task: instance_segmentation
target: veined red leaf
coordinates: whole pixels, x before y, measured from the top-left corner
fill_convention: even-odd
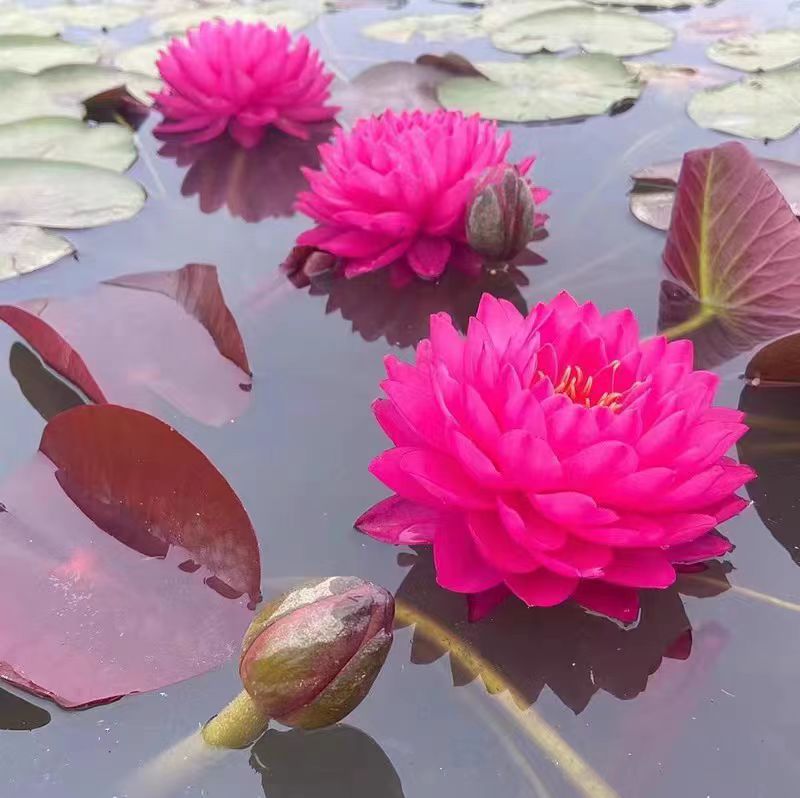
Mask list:
[[[690,337],[695,343],[697,367],[710,367],[759,343],[800,328],[800,224],[777,186],[741,142],[728,142],[712,149],[696,150],[685,154],[678,182],[674,209],[663,257],[666,268],[679,285],[663,284],[659,328],[670,337]]]
[[[0,318],[36,349],[49,366],[73,383],[95,403],[113,402],[148,411],[157,410],[160,398],[199,422],[219,426],[241,415],[249,405],[250,371],[242,337],[222,294],[215,266],[192,264],[178,270],[125,276],[99,284],[93,292],[73,298],[32,300],[12,305],[0,305]]]
[[[5,612],[0,638],[0,676],[17,686],[71,709],[106,702],[131,693],[157,689],[212,669],[227,661],[237,650],[260,592],[260,558],[257,538],[243,506],[227,482],[202,453],[169,426],[145,413],[109,404],[78,407],[56,416],[45,428],[38,453],[0,486],[0,528],[4,544],[0,568],[0,600]]]

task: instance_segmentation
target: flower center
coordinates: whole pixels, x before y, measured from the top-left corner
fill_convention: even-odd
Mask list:
[[[615,412],[621,410],[624,393],[614,391],[614,381],[620,362],[615,360],[610,364],[612,369],[610,389],[599,396],[592,397],[594,379],[592,375],[585,374],[581,367],[569,365],[565,369],[559,382],[555,387],[555,392],[563,394],[576,403],[589,407],[606,407]]]

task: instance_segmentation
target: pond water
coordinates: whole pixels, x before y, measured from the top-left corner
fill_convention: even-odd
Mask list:
[[[447,308],[464,320],[476,307],[479,291],[449,284],[397,300],[379,280],[300,290],[279,274],[277,268],[308,221],[296,215],[246,222],[224,206],[212,211],[215,179],[229,168],[222,149],[192,168],[159,151],[152,114],[139,129],[141,156],[131,172],[150,195],[143,211],[131,221],[69,235],[80,256],[0,286],[0,302],[83,293],[99,280],[204,262],[217,266],[224,295],[242,331],[254,376],[250,407],[237,421],[213,428],[163,405],[158,413],[199,446],[225,476],[246,506],[262,545],[263,595],[273,596],[309,576],[352,573],[383,585],[430,618],[452,643],[445,651],[420,627],[399,628],[388,661],[370,695],[340,728],[310,734],[274,729],[250,751],[233,752],[212,768],[186,775],[174,795],[284,798],[346,796],[588,798],[778,798],[795,795],[800,772],[795,742],[800,736],[796,695],[800,613],[800,468],[791,439],[774,454],[764,442],[758,456],[761,479],[750,489],[758,504],[724,526],[736,549],[726,565],[680,581],[678,589],[645,599],[640,627],[628,632],[572,607],[527,611],[510,603],[479,625],[467,624],[463,603],[436,587],[428,556],[393,549],[352,531],[353,519],[387,493],[366,471],[385,441],[370,412],[388,352],[409,357],[431,311]],[[727,140],[725,136],[697,127],[684,112],[690,89],[651,85],[630,111],[567,125],[512,125],[515,159],[536,152],[535,182],[551,188],[549,237],[535,245],[545,264],[487,278],[485,288],[528,308],[564,289],[604,310],[632,306],[647,335],[656,332],[664,235],[637,222],[628,211],[629,175],[636,169]],[[165,689],[75,713],[10,689],[0,692],[0,796],[124,797],[126,777],[216,712],[239,688],[234,662],[221,669]],[[68,406],[75,397],[42,368],[11,329],[0,325],[0,350],[9,352],[9,368],[0,371],[2,477],[12,472],[36,449],[45,423],[38,409]],[[364,7],[325,16],[306,31],[337,71],[351,77],[374,63],[454,50],[474,60],[497,57],[484,41],[396,44],[372,41],[359,34],[364,25],[390,15],[460,10],[455,6],[411,1],[400,10]],[[758,27],[800,22],[800,12],[781,0],[726,0],[712,7],[653,15],[680,32],[692,21],[747,17]],[[675,47],[642,60],[710,66],[703,54],[708,42],[679,34]],[[721,365],[720,405],[739,406],[748,352]],[[798,395],[783,392],[780,407],[758,406],[761,416],[781,415],[787,437],[800,428]],[[752,152],[800,162],[800,140],[796,134],[777,143],[746,142]],[[113,33],[132,42],[142,35],[136,24]],[[240,172],[238,192],[248,191]]]

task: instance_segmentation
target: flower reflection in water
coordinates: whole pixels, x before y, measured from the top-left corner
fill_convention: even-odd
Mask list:
[[[230,214],[247,222],[257,222],[266,218],[287,217],[293,215],[296,195],[307,187],[307,182],[301,171],[303,167],[316,168],[319,164],[318,146],[329,138],[333,128],[329,123],[315,126],[309,140],[305,141],[274,130],[268,130],[262,142],[254,148],[245,149],[227,135],[209,142],[193,144],[171,138],[158,150],[161,156],[173,158],[179,167],[189,167],[181,187],[181,194],[186,197],[198,196],[201,212],[211,214],[226,206]]]
[[[345,725],[338,725],[327,729],[310,732],[294,730],[288,732],[268,731],[252,749],[250,759],[251,767],[261,774],[264,793],[271,798],[307,798],[324,795],[329,798],[403,798],[404,794],[400,779],[389,758],[374,739],[361,730]]]
[[[400,607],[418,610],[449,633],[440,640],[415,630],[410,660],[417,664],[430,664],[449,652],[454,686],[470,684],[480,675],[489,693],[499,690],[497,675],[514,688],[514,699],[522,710],[535,703],[546,685],[577,715],[585,709],[597,691],[604,691],[620,699],[632,699],[645,691],[649,677],[659,669],[664,658],[687,660],[692,650],[692,629],[678,591],[693,595],[709,595],[726,590],[725,567],[717,562],[706,571],[715,580],[699,582],[687,576],[679,580],[678,589],[642,593],[642,618],[637,628],[626,630],[573,604],[544,609],[528,608],[515,599],[508,600],[483,622],[468,623],[463,598],[436,585],[431,554],[421,548],[411,559],[412,567],[396,594],[400,623],[408,622]],[[452,640],[458,639],[472,656],[457,656]],[[485,673],[481,663],[488,663],[495,674]]]

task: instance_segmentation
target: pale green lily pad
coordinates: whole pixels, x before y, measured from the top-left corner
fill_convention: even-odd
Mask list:
[[[52,66],[63,64],[91,64],[97,61],[100,54],[96,47],[76,44],[51,37],[19,35],[0,35],[0,70],[15,70],[28,73],[35,73]]]
[[[689,116],[701,127],[752,139],[782,139],[800,128],[800,68],[789,68],[749,77],[737,82],[699,92],[692,97],[688,105]]]
[[[0,225],[0,281],[20,276],[49,265],[75,252],[73,245],[63,237],[37,227],[17,225]]]
[[[696,7],[712,5],[720,0],[586,0],[596,5],[637,8],[653,10],[666,9],[684,9]]]
[[[39,116],[61,116],[80,119],[85,115],[85,109],[81,102],[73,97],[63,97],[55,95],[40,77],[12,71],[0,71],[0,125]]]
[[[585,8],[586,4],[580,0],[518,0],[514,2],[494,3],[485,7],[479,14],[479,24],[490,34],[508,26],[517,21],[534,14],[562,8]]]
[[[56,21],[48,18],[34,10],[15,7],[0,7],[0,35],[19,35],[54,36],[62,30],[62,26]]]
[[[494,32],[491,38],[492,44],[500,50],[521,54],[530,54],[543,51],[558,52],[578,46],[588,53],[606,53],[619,56],[640,55],[666,49],[671,45],[675,37],[674,30],[636,14],[589,7],[565,7],[537,13],[517,20]]]
[[[769,31],[727,38],[714,43],[706,52],[709,59],[725,66],[751,72],[779,69],[800,62],[800,29],[777,29]]]
[[[171,39],[165,37],[150,41],[122,50],[115,55],[113,59],[115,65],[122,70],[143,74],[152,77],[159,78],[159,73],[156,64],[160,51],[166,48]]]
[[[42,71],[37,77],[55,100],[66,105],[87,100],[98,95],[116,88],[125,87],[138,100],[146,104],[152,104],[148,92],[157,92],[161,87],[161,82],[147,75],[123,71],[110,66],[92,65],[66,65],[55,67]]]
[[[206,21],[223,20],[230,22],[237,21],[252,23],[262,22],[273,27],[284,26],[291,31],[299,30],[314,21],[322,11],[322,7],[315,4],[306,4],[294,3],[288,0],[284,3],[272,3],[258,7],[236,7],[224,6],[203,8],[177,12],[154,20],[151,26],[151,32],[158,36],[174,34],[182,34],[187,30],[197,26]]]
[[[602,114],[615,110],[638,99],[642,89],[640,82],[628,73],[623,63],[615,57],[602,54],[588,54],[564,58],[535,56],[519,62],[485,62],[474,65],[490,80],[472,77],[453,78],[438,87],[438,98],[444,107],[471,114],[478,113],[487,118],[511,122],[527,122],[571,119]]]
[[[487,33],[480,27],[477,15],[461,14],[435,14],[424,16],[409,16],[389,19],[370,25],[363,29],[362,33],[371,38],[401,44],[408,43],[417,35],[422,36],[428,43],[456,39],[464,40],[484,37]]]
[[[130,24],[144,17],[148,11],[147,6],[128,4],[112,4],[106,3],[71,5],[66,4],[49,6],[35,10],[38,16],[64,27],[76,27],[92,29],[109,29]]]
[[[131,218],[143,207],[146,197],[144,189],[136,182],[116,172],[84,164],[15,158],[11,159],[0,159],[0,224],[22,224],[69,229],[95,227]]]
[[[123,172],[136,160],[137,153],[132,132],[126,127],[116,124],[103,124],[91,126],[79,120],[62,117],[39,117],[0,126],[0,158],[20,158],[78,162]]]

